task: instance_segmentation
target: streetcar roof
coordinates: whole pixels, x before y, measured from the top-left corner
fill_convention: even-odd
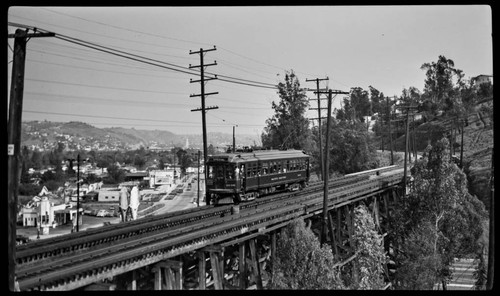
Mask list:
[[[207,163],[212,162],[236,162],[234,163],[245,162],[257,161],[276,160],[291,159],[302,158],[307,158],[311,157],[304,152],[299,150],[258,150],[251,152],[245,152],[227,153],[215,155],[209,155]]]

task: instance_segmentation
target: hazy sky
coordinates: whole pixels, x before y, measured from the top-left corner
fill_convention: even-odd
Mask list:
[[[234,124],[238,133],[260,135],[267,119],[272,116],[271,102],[279,99],[275,89],[268,87],[282,81],[285,71],[294,70],[302,87],[315,88],[315,84],[305,80],[328,77],[320,86],[347,91],[352,87],[361,87],[366,90],[371,85],[388,96],[400,95],[403,88],[413,86],[423,90],[425,72],[419,68],[423,63],[436,61],[440,54],[453,60],[456,68],[463,70],[466,78],[493,73],[492,34],[492,17],[490,6],[321,6],[259,7],[11,7],[8,13],[9,33],[14,33],[18,25],[32,26],[54,32],[63,38],[77,38],[84,42],[105,46],[108,50],[148,62],[140,62],[103,52],[53,37],[30,39],[27,45],[23,120],[82,121],[98,127],[122,126],[127,128],[168,130],[178,134],[202,134],[201,113],[190,111],[201,107],[200,97],[189,97],[200,92],[200,83],[190,83],[190,79],[197,80],[200,75],[170,70],[175,68],[190,73],[189,65],[200,65],[200,56],[189,52],[217,47],[204,55],[205,64],[218,63],[206,68],[206,72],[218,74],[220,79],[206,82],[206,92],[219,92],[206,97],[206,105],[220,107],[207,112],[207,131],[231,133]],[[10,90],[13,40],[9,38],[8,61],[8,86]],[[334,107],[338,107],[343,95],[334,98]],[[309,110],[310,117],[317,117],[317,111]],[[307,92],[311,99],[317,98],[313,92]],[[315,100],[310,107],[317,107]]]

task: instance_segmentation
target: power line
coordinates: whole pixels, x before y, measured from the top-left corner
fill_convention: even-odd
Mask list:
[[[171,70],[191,75],[198,75],[198,73],[189,71],[189,69],[185,67],[162,61],[157,60],[108,47],[91,42],[61,34],[56,33],[56,38],[72,43],[117,56],[136,61],[149,64]],[[227,78],[228,79],[219,79],[222,81],[243,85],[257,87],[274,89],[277,85],[261,82],[214,73],[206,73],[209,74]],[[167,64],[169,67],[156,64],[155,63]],[[22,26],[19,24],[9,23],[9,25]],[[48,31],[44,29],[36,28],[40,31]],[[171,68],[173,67],[176,67],[180,69]],[[231,81],[233,80],[240,80],[238,81]]]
[[[176,94],[185,95],[185,93],[179,92],[172,92],[152,91],[139,89],[119,88],[118,87],[100,86],[87,84],[77,83],[64,82],[58,81],[54,81],[39,79],[30,78],[26,78],[25,80],[41,82],[47,83],[51,83],[67,85],[80,86],[97,88],[108,89],[120,90],[138,92],[158,93],[163,94]]]

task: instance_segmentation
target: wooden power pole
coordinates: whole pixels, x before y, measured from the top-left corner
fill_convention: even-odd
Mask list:
[[[9,34],[8,38],[14,38],[13,61],[12,68],[8,124],[7,128],[8,146],[8,229],[8,273],[9,288],[12,292],[16,290],[15,266],[16,252],[16,232],[17,214],[18,192],[20,176],[21,154],[20,148],[21,136],[22,110],[23,101],[26,46],[28,38],[43,37],[50,37],[56,35],[53,33],[28,33],[28,30],[17,29],[15,34]]]
[[[201,94],[195,94],[189,96],[194,97],[201,96],[201,108],[190,110],[193,111],[201,111],[202,115],[203,142],[204,166],[205,182],[205,186],[206,204],[209,205],[210,203],[210,197],[208,196],[207,183],[207,172],[206,168],[207,158],[207,143],[206,120],[206,110],[217,109],[219,108],[217,106],[209,107],[205,107],[205,96],[210,95],[217,94],[219,92],[205,93],[205,82],[210,80],[217,79],[217,76],[208,78],[205,78],[204,73],[205,67],[210,66],[217,65],[216,61],[211,64],[204,64],[204,53],[207,52],[216,50],[215,46],[211,49],[205,50],[201,48],[199,51],[194,52],[190,51],[190,54],[200,54],[200,65],[193,66],[189,65],[189,68],[200,68],[200,80],[190,80],[190,83],[200,82],[201,86]]]
[[[317,102],[318,106],[317,108],[318,112],[318,134],[319,144],[320,166],[320,180],[323,180],[324,176],[323,156],[322,151],[322,139],[321,118],[321,103],[320,94],[319,81],[328,80],[329,78],[327,77],[323,79],[318,78],[309,80],[310,79],[306,79],[306,82],[316,81]],[[311,108],[312,111],[315,108]]]
[[[331,106],[333,98],[332,95],[335,94],[349,94],[349,92],[345,92],[334,90],[329,89],[327,93],[328,93],[328,102],[327,125],[325,145],[324,169],[324,174],[323,178],[324,184],[323,210],[323,216],[321,232],[320,239],[322,245],[326,240],[327,234],[326,234],[328,227],[328,192],[329,170],[329,137],[331,125]],[[326,93],[325,91],[321,93]]]

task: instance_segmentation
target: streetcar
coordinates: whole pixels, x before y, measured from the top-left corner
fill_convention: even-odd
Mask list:
[[[301,189],[308,185],[310,174],[310,156],[304,152],[299,150],[248,150],[240,152],[227,153],[216,155],[209,155],[207,161],[207,204],[224,204],[231,203],[238,204],[241,202],[253,200],[261,196],[283,191],[293,191]]]

